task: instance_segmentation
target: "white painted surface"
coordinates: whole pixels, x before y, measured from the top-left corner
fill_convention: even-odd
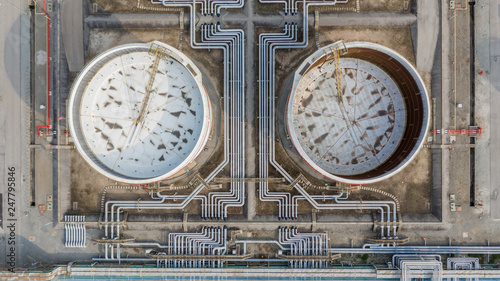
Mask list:
[[[111,55],[116,49],[111,50],[97,58],[95,63],[106,62],[95,73],[86,71],[91,67],[92,63],[83,70],[84,75],[92,75],[92,79],[87,84],[80,100],[72,96],[70,100],[70,107],[79,107],[79,120],[73,120],[69,122],[80,122],[81,134],[72,131],[72,135],[77,137],[76,142],[80,152],[92,166],[105,175],[119,181],[139,184],[161,180],[170,177],[184,168],[197,156],[205,144],[209,133],[211,118],[209,99],[201,82],[201,73],[189,59],[173,48],[164,44],[160,44],[176,54],[167,60],[160,60],[149,99],[145,100],[146,89],[154,59],[146,50],[149,44],[141,44],[145,51],[137,51],[137,44],[130,44],[131,51],[117,56]],[[146,103],[143,121],[138,118],[142,103]],[[87,149],[96,157],[88,157]],[[188,63],[195,76],[186,67]],[[75,84],[72,91],[76,90]]]
[[[425,85],[414,66],[407,60],[399,54],[388,48],[377,44],[365,42],[353,42],[345,43],[346,48],[362,48],[369,49],[383,53],[400,63],[409,73],[416,83],[419,90],[419,93],[408,93],[413,95],[417,95],[422,99],[423,107],[423,118],[419,136],[415,144],[404,158],[400,160],[396,166],[376,176],[358,179],[346,178],[357,173],[356,168],[350,167],[352,174],[344,174],[329,172],[325,166],[323,158],[318,162],[313,161],[310,157],[320,157],[324,155],[319,153],[312,153],[316,156],[309,156],[307,150],[311,153],[312,149],[305,145],[304,142],[312,138],[307,138],[299,141],[302,137],[299,130],[294,129],[294,124],[296,108],[295,100],[294,96],[302,93],[298,88],[303,77],[300,73],[303,73],[328,53],[338,44],[343,44],[342,42],[338,42],[324,47],[318,50],[304,61],[299,67],[295,74],[290,96],[287,106],[287,125],[289,135],[296,149],[299,154],[309,166],[322,175],[333,180],[349,184],[368,184],[384,180],[399,172],[410,163],[422,147],[425,140],[425,135],[429,129],[430,113],[430,106],[427,91]],[[377,162],[382,159],[386,159],[390,153],[394,152],[394,148],[401,138],[398,130],[404,131],[404,122],[399,121],[394,123],[396,127],[388,139],[379,152],[373,154],[371,158],[375,160],[364,159],[365,162],[358,166],[361,167],[370,163]],[[357,138],[354,134],[355,130],[348,130],[350,122],[345,122],[344,115],[348,117],[348,113],[352,107],[347,106],[347,110],[340,110],[337,104],[337,109],[344,112],[342,116],[332,117],[339,121],[328,121],[338,127],[346,127],[341,133],[349,134],[343,142],[350,137],[353,144],[359,142],[360,136],[363,135],[363,131]],[[395,106],[394,117],[396,119],[403,113],[401,101],[401,96],[393,93],[379,102],[381,107],[384,104],[388,105],[392,102]],[[378,81],[383,81],[383,84],[386,89],[394,88],[388,80],[381,70],[373,70],[376,75]],[[380,126],[375,130],[368,130],[373,133],[380,132],[387,130],[386,121],[380,122],[381,118],[376,117],[373,121],[372,125]],[[346,158],[347,154],[359,158],[359,152],[351,149],[358,144],[352,145],[350,150],[349,147],[344,152],[336,153]],[[331,92],[336,94],[335,81],[332,80]],[[368,168],[364,167],[359,169],[358,171],[366,170],[367,171],[371,170],[376,167],[369,166]],[[362,108],[369,111],[366,105],[370,106],[372,103],[368,102]],[[336,105],[328,104],[327,106],[325,101],[321,101],[327,107],[333,107]],[[338,169],[339,172],[346,172],[349,168]],[[333,116],[333,113],[339,114],[339,112],[325,111]],[[377,88],[373,85],[369,86],[368,82],[366,87]],[[347,83],[344,77],[343,81],[349,85],[349,78]],[[366,124],[364,128],[366,129],[370,124]],[[336,164],[336,160],[332,158],[334,162],[330,162]],[[341,150],[345,147],[339,148],[336,150]],[[339,164],[348,162],[342,162],[339,160]],[[367,158],[368,154],[363,156]],[[337,137],[334,132],[333,136]]]
[[[311,70],[300,80],[293,101],[293,128],[298,138],[299,143],[309,159],[326,171],[338,175],[354,175],[364,173],[375,168],[389,158],[400,142],[405,129],[405,106],[398,87],[394,81],[380,68],[366,61],[352,58],[343,58],[340,62],[344,89],[343,104],[339,103],[336,84],[334,61],[327,62]]]

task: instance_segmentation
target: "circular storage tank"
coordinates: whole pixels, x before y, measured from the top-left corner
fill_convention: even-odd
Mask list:
[[[144,184],[163,180],[173,176],[195,159],[206,144],[211,128],[211,107],[207,93],[202,83],[202,75],[198,68],[182,53],[170,46],[159,42],[153,42],[148,44],[129,44],[112,48],[93,59],[81,72],[72,86],[68,106],[69,126],[76,148],[86,161],[100,173],[116,181],[134,184]]]
[[[343,97],[339,99],[337,89],[336,68],[332,50],[335,44],[320,49],[303,62],[295,74],[292,88],[287,104],[287,126],[289,135],[297,151],[307,164],[323,176],[336,181],[351,184],[368,184],[386,179],[400,171],[413,159],[422,146],[429,124],[430,116],[428,95],[424,83],[411,63],[397,53],[387,48],[376,44],[361,42],[345,43],[348,50],[346,54],[340,53],[340,64],[342,84],[344,91]]]

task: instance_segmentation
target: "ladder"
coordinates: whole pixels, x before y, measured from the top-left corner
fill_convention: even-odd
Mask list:
[[[140,123],[143,121],[145,114],[144,114],[147,107],[152,90],[159,64],[161,59],[168,60],[170,57],[170,53],[166,54],[167,53],[167,49],[156,44],[152,44],[148,50],[148,54],[154,55],[154,60],[146,88],[145,94],[139,113],[136,123]]]
[[[339,105],[344,103],[343,102],[343,93],[342,76],[340,65],[340,48],[337,46],[332,49],[333,56],[334,54],[334,59],[336,75],[336,83],[338,98]]]

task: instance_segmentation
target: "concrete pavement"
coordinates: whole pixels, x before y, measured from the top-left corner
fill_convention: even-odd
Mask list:
[[[439,27],[439,5],[438,1],[431,1],[419,0],[417,7],[418,11],[417,28],[417,40],[416,61],[417,68],[420,72],[429,73],[432,69],[434,56],[438,37]]]
[[[490,215],[490,193],[491,189],[490,184],[490,135],[491,131],[490,116],[490,71],[490,15],[490,0],[486,0],[476,4],[475,11],[475,66],[476,70],[475,77],[475,122],[483,129],[481,137],[476,138],[475,161],[475,171],[476,199],[481,202],[485,213]],[[483,74],[478,73],[483,70]]]
[[[19,48],[17,41],[29,39],[30,38],[23,38],[23,32],[21,28],[9,26],[10,20],[15,21],[12,15],[13,10],[3,11],[5,3],[0,6],[0,17],[6,26],[2,26],[0,30],[0,39],[8,44],[0,47],[0,81],[2,86],[7,85],[0,94],[0,132],[7,132],[0,136],[0,182],[4,184],[1,188],[6,187],[6,167],[13,165],[20,165],[23,161],[21,156],[22,152],[22,144],[23,132],[20,128],[23,123],[23,110],[20,105],[22,104],[22,99],[14,95],[20,91],[22,93],[23,75],[22,70],[17,68],[26,57],[23,51],[16,53]],[[479,169],[477,177],[481,184],[488,185],[488,192],[491,184],[491,214],[492,218],[500,219],[500,207],[497,207],[500,200],[499,196],[500,186],[494,183],[498,183],[500,167],[500,128],[498,128],[498,123],[500,116],[497,111],[493,110],[490,117],[488,109],[484,109],[484,104],[489,105],[490,99],[489,95],[484,94],[478,96],[481,100],[477,102],[483,105],[476,110],[478,118],[491,118],[491,130],[487,126],[483,136],[479,139],[476,147],[479,151],[481,145],[483,150],[478,158],[482,160],[486,159],[489,164],[491,160],[491,166],[487,166],[487,174],[483,169]],[[50,259],[55,259],[59,252],[63,252],[67,255],[60,255],[59,260],[76,258],[76,250],[62,248],[63,233],[60,229],[54,230],[50,225],[54,220],[46,214],[39,214],[37,210],[30,210],[28,218],[23,219],[28,225],[25,229],[22,243],[28,247],[32,245],[26,238],[31,234],[36,234],[38,247],[32,251],[37,254],[32,258],[39,259],[43,259],[50,255]],[[478,57],[482,68],[490,72],[478,78],[483,80],[483,89],[475,91],[480,94],[484,93],[485,86],[488,92],[491,91],[491,106],[496,109],[500,104],[500,99],[498,97],[500,86],[500,32],[497,27],[500,26],[499,17],[499,10],[500,0],[488,0],[492,2],[488,8],[488,22],[491,20],[488,32],[492,31],[491,42],[488,37],[488,50],[491,50],[491,57],[489,54],[483,55],[487,58],[487,62]],[[447,212],[447,217],[454,214],[455,220],[446,225],[446,229],[435,233],[436,236],[453,235],[454,240],[462,237],[462,231],[473,233],[470,228],[460,226],[466,221],[475,219],[475,215],[471,211],[467,216],[465,212],[453,214],[449,212],[449,206],[445,198],[444,210]],[[443,92],[444,96],[443,109],[444,115],[443,128],[450,128],[453,123],[449,121],[451,116],[448,113],[453,109],[453,105],[449,102],[450,80],[452,73],[448,68],[443,69]],[[447,66],[451,66],[450,54],[449,50],[452,40],[447,32],[444,32],[447,37],[443,37],[443,65]],[[247,102],[249,106],[254,97],[255,91],[253,84],[255,80],[255,73],[247,75],[247,83],[252,85],[247,85],[247,91],[248,95]],[[252,41],[247,40],[248,45],[246,50],[247,58],[247,69],[254,71],[252,66],[254,59],[250,57],[255,55]],[[425,70],[429,63],[423,55],[417,49],[417,64],[420,70]],[[247,22],[246,31],[247,37],[252,35],[248,32],[253,32],[254,27],[252,23],[254,19],[250,20],[242,18],[239,22],[240,25],[246,20]],[[489,224],[483,221],[481,230],[489,230],[494,233],[498,226]],[[415,242],[419,235],[415,229],[418,227],[414,227],[411,231],[406,232]],[[413,23],[416,20],[413,15],[409,15],[392,24],[396,24],[408,20]],[[247,130],[249,136],[253,134],[252,132],[255,120],[249,119]],[[365,23],[375,25],[380,24],[379,18],[367,19]],[[449,30],[453,21],[446,21],[442,23],[443,25],[443,30]],[[7,203],[5,193],[2,190],[3,195],[3,216],[5,219],[5,207]],[[253,107],[248,107],[246,115],[250,117],[254,115],[254,111]],[[338,25],[348,24],[336,18],[331,24]],[[445,159],[450,160],[450,151],[446,150],[442,150]],[[249,164],[246,174],[250,177],[254,171]],[[247,218],[252,219],[255,213],[248,209]],[[5,251],[6,247],[0,247],[0,255],[5,258]],[[248,200],[250,206],[252,198],[251,200],[252,187],[248,188],[249,195]],[[37,97],[45,98],[42,86],[42,91],[37,93]],[[450,231],[448,227],[456,221],[458,225]],[[88,253],[98,251],[90,247],[84,251]],[[43,193],[39,193],[39,197],[37,201],[43,201],[44,197]],[[35,105],[34,108],[39,108],[40,101],[34,101]],[[449,9],[445,9],[446,12],[443,18],[448,18]],[[430,34],[424,33],[424,35],[434,38],[435,34]],[[445,170],[446,177],[450,176],[450,170]],[[40,46],[37,50],[43,50],[43,39]],[[491,131],[491,147],[490,146],[488,135]],[[49,186],[43,190],[50,191],[53,186]],[[247,147],[247,151],[254,151],[254,148]],[[82,254],[77,258],[88,257],[82,253],[78,252]],[[43,174],[42,168],[37,168],[38,172]],[[39,143],[46,142],[46,140],[40,138]],[[448,197],[447,196],[448,191],[444,191],[444,198]],[[38,153],[44,153],[51,158],[45,150]],[[443,1],[443,9],[448,4]],[[43,71],[38,79],[43,79]],[[448,185],[445,181],[442,186],[447,187]],[[421,39],[419,32],[420,42],[428,42]],[[356,18],[357,22],[362,22],[360,18]],[[67,170],[67,166],[58,168]],[[447,144],[450,140],[446,140],[442,143]],[[279,16],[276,16],[276,21],[280,20]],[[419,47],[426,47],[425,43]],[[428,25],[430,22],[421,22]],[[53,248],[54,244],[59,249]],[[427,55],[431,55],[432,52],[428,52]],[[100,234],[96,230],[95,235]],[[40,163],[47,164],[41,160]],[[466,67],[467,63],[462,62]],[[248,140],[247,144],[252,145]],[[338,227],[343,228],[343,224]],[[429,50],[423,50],[424,53]],[[491,171],[491,181],[489,181],[490,177]],[[387,17],[386,21],[391,18]],[[257,216],[254,220],[258,220]],[[415,234],[411,232],[415,230]]]
[[[47,81],[46,30],[46,17],[37,10],[37,14],[29,12],[27,0],[0,1],[0,17],[2,21],[0,28],[0,83],[2,89],[0,93],[0,174],[1,213],[0,246],[0,268],[7,269],[31,268],[35,266],[43,266],[45,262],[51,264],[72,259],[79,256],[86,260],[91,255],[79,249],[67,249],[62,247],[64,240],[64,230],[60,227],[54,227],[57,217],[52,211],[41,212],[35,207],[30,207],[31,200],[30,167],[29,149],[30,143],[29,127],[31,124],[31,132],[36,135],[36,125],[46,125],[46,110],[40,109],[40,105],[47,106],[47,83],[52,91],[53,72]],[[56,195],[57,187],[53,182],[54,169],[52,169],[53,155],[48,150],[37,148],[33,153],[35,161],[35,177],[33,183],[36,189],[35,205],[47,203],[47,195]],[[45,137],[32,139],[41,147],[47,147],[48,141]],[[52,18],[53,14],[49,13],[51,17],[50,30],[56,27],[56,18]],[[53,67],[56,61],[51,51],[49,61]],[[8,183],[15,183],[15,190],[10,189],[10,201]],[[66,166],[61,169],[67,174],[70,167]],[[30,105],[33,112],[32,120],[30,124]],[[89,247],[87,252],[95,252],[94,247]],[[54,107],[50,105],[51,113],[55,112]],[[31,56],[30,43],[33,51],[34,57]],[[30,76],[33,86],[30,92]],[[34,67],[30,67],[30,57],[32,61]],[[43,1],[38,1],[38,9]],[[9,168],[14,169],[9,175]],[[52,123],[54,118],[50,113]],[[50,96],[51,101],[55,94]]]
[[[175,27],[179,26],[179,14],[174,14],[92,14],[83,20],[91,28],[135,28],[154,27],[158,28],[165,27]],[[186,21],[189,17],[185,17]]]
[[[65,1],[61,3],[62,14],[62,37],[64,41],[65,50],[69,68],[70,71],[79,71],[83,68],[84,64],[83,19],[83,5],[82,0],[73,0],[71,1]]]
[[[245,99],[246,109],[245,113],[246,119],[245,145],[246,157],[246,167],[245,176],[249,178],[253,178],[257,177],[256,170],[256,157],[258,153],[255,140],[257,135],[255,112],[255,96],[258,95],[255,88],[257,81],[254,64],[257,51],[255,39],[256,35],[255,30],[255,25],[252,19],[255,9],[255,3],[250,3],[245,5],[243,11],[247,20],[244,26],[246,40],[245,57],[245,70],[246,92]],[[257,184],[254,182],[248,182],[246,191],[247,201],[245,205],[247,218],[251,220],[255,217],[257,206],[256,198]]]
[[[492,109],[490,112],[490,168],[491,176],[490,180],[491,192],[490,194],[491,198],[490,210],[492,219],[500,219],[500,134],[500,111],[497,109],[500,108],[500,23],[500,0],[490,0],[489,12],[489,41],[490,69],[488,77],[490,81],[490,108]]]
[[[2,196],[2,235],[0,251],[0,266],[7,268],[17,268],[22,264],[24,259],[21,244],[22,227],[19,221],[27,207],[26,195],[29,187],[29,181],[27,175],[27,169],[22,166],[26,163],[27,146],[26,121],[25,109],[29,107],[29,62],[30,58],[29,45],[29,15],[27,11],[26,1],[20,0],[6,2],[2,2],[0,8],[0,17],[2,21],[0,28],[0,84],[2,88],[0,95],[0,190]]]
[[[34,16],[34,27],[31,38],[35,58],[32,70],[33,75],[32,104],[33,135],[37,135],[37,126],[45,126],[52,125],[54,120],[54,113],[55,106],[53,91],[54,63],[52,46],[55,40],[53,34],[53,26],[49,26],[49,34],[47,34],[47,18],[43,11],[37,10]],[[53,156],[51,151],[44,149],[36,149],[34,152],[34,178],[33,182],[34,196],[33,200],[37,206],[41,204],[46,204],[46,195],[53,195],[52,189],[53,185],[52,174],[53,173],[52,162]],[[53,135],[43,135],[39,137],[35,136],[33,142],[36,144],[41,144],[43,148],[55,140]],[[49,24],[54,26],[53,16],[53,12],[47,12],[50,18]],[[39,0],[36,7],[43,7],[43,1]],[[52,126],[49,131],[55,130]]]
[[[176,27],[179,23],[179,14],[159,14],[154,13],[150,14],[91,14],[83,20],[91,28],[155,28]],[[320,13],[319,26],[407,26],[417,21],[417,17],[413,14],[409,13],[398,13],[379,12],[375,13]],[[295,15],[289,15],[285,16],[282,12],[278,14],[252,14],[250,20],[255,24],[253,25],[264,26],[283,27],[286,22],[302,22],[301,14]],[[246,9],[244,13],[226,13],[220,20],[230,25],[240,25],[249,20]],[[314,14],[311,12],[309,24],[314,25]],[[185,21],[188,22],[188,17],[185,17]]]

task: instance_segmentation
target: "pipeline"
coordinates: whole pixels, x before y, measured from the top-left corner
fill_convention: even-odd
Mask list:
[[[286,24],[283,33],[264,33],[259,35],[259,97],[261,106],[259,110],[259,125],[261,129],[259,133],[259,177],[264,178],[268,177],[268,162],[292,184],[294,180],[281,166],[275,159],[275,107],[275,54],[277,49],[305,48],[308,44],[308,7],[314,5],[334,5],[338,3],[347,3],[347,1],[320,1],[270,0],[260,0],[261,3],[281,3],[285,5],[285,14],[298,14],[298,2],[302,3],[303,13],[303,28],[302,41],[298,41],[297,24]],[[381,215],[381,237],[396,237],[397,224],[396,203],[389,201],[338,201],[342,199],[347,199],[349,192],[345,192],[346,198],[341,198],[342,194],[338,195],[311,195],[299,184],[293,185],[301,195],[292,196],[287,192],[269,192],[268,182],[261,182],[259,186],[259,200],[279,202],[279,219],[297,219],[297,200],[307,200],[315,209],[372,209],[379,210]],[[319,204],[317,199],[334,200],[334,204]],[[385,221],[393,223],[384,226]]]
[[[225,1],[214,0],[190,1],[170,1],[166,0],[158,1],[152,0],[152,3],[160,3],[166,6],[186,6],[190,8],[191,28],[191,47],[199,49],[222,49],[224,54],[224,102],[225,126],[224,130],[225,140],[225,154],[224,161],[209,176],[207,182],[212,179],[229,161],[230,165],[230,177],[235,178],[243,178],[245,167],[244,107],[244,86],[245,82],[244,71],[244,32],[240,29],[221,29],[219,24],[201,24],[201,42],[196,42],[195,37],[195,5],[200,3],[202,15],[220,15],[220,8],[243,8],[243,0]],[[207,218],[227,219],[227,208],[232,207],[239,207],[244,205],[245,201],[244,192],[244,183],[230,183],[230,192],[215,192],[209,194],[206,201],[202,201],[202,217]],[[231,128],[231,137],[229,132]]]
[[[167,245],[161,245],[158,243],[124,243],[123,246],[128,247],[155,247],[155,250],[151,249],[147,251],[150,258],[156,259],[158,264],[167,268],[176,268],[180,267],[187,268],[204,268],[202,267],[219,268],[223,267],[227,261],[223,256],[226,255],[228,246],[227,231],[227,227],[205,227],[198,233],[170,233],[168,236]],[[200,256],[206,256],[206,258],[200,258]]]
[[[64,223],[65,235],[65,247],[71,248],[80,247],[86,247],[86,229],[84,224],[85,222],[85,216],[64,215],[65,225]]]
[[[200,28],[200,41],[196,41],[195,15],[196,5],[200,5],[202,15],[220,15],[220,8],[243,7],[243,0],[223,1],[214,0],[158,1],[152,0],[152,3],[160,3],[166,6],[190,8],[191,47],[195,49],[222,49],[224,57],[224,160],[206,177],[205,182],[209,182],[224,168],[229,164],[230,178],[243,178],[245,169],[244,104],[244,32],[240,29],[221,29],[220,24],[202,24]],[[297,24],[287,24],[282,34],[260,34],[259,39],[259,96],[262,105],[259,110],[259,123],[262,129],[259,131],[260,165],[259,177],[264,178],[268,177],[269,162],[290,182],[294,180],[275,160],[274,136],[275,132],[275,53],[277,49],[290,48],[303,48],[308,45],[308,5],[333,5],[345,0],[328,2],[318,1],[303,1],[303,39],[299,41]],[[228,208],[244,206],[245,200],[245,187],[243,182],[231,182],[229,192],[211,192],[207,196],[199,194],[205,186],[201,183],[188,195],[165,195],[160,192],[150,194],[153,201],[106,201],[104,219],[105,237],[120,238],[120,213],[127,209],[183,209],[193,200],[201,200],[203,218],[227,219]],[[306,200],[317,209],[372,209],[379,210],[381,214],[381,223],[393,221],[393,226],[381,227],[381,236],[396,236],[396,208],[391,201],[368,201],[364,202],[346,201],[349,191],[333,195],[309,195],[298,183],[294,187],[299,191],[300,195],[291,196],[288,192],[269,192],[268,182],[261,182],[259,188],[259,196],[262,201],[279,201],[279,218],[297,218],[297,200]],[[120,245],[105,244],[105,259],[120,259]],[[302,1],[289,0],[285,9],[287,13],[297,14],[297,3]],[[292,254],[309,253],[300,242],[298,246],[292,243]],[[313,260],[308,266],[325,266],[322,261]],[[178,235],[180,249],[184,249],[184,236]],[[303,266],[302,261],[289,261],[293,267]],[[169,261],[165,266],[179,266],[179,261]],[[335,203],[319,204],[318,200],[331,200]],[[315,252],[321,252],[319,246],[314,243]],[[181,260],[180,265],[186,266],[194,265],[191,263],[185,264]],[[316,243],[321,243],[319,238],[311,238]],[[168,248],[171,254],[177,254],[172,248]],[[272,3],[273,1],[260,0],[265,3]],[[287,241],[295,241],[291,235]],[[219,261],[212,264],[220,267]],[[179,199],[181,203],[170,203]],[[107,229],[111,226],[110,234]]]
[[[329,2],[319,1],[303,1],[303,36],[302,41],[298,41],[298,31],[297,24],[285,24],[285,28],[284,33],[279,34],[271,33],[264,33],[259,35],[259,98],[261,106],[259,109],[259,125],[261,129],[259,133],[259,177],[264,178],[268,177],[269,162],[290,182],[295,181],[281,166],[275,159],[275,148],[274,144],[275,130],[275,55],[276,49],[305,48],[308,44],[308,9],[309,5],[334,5],[338,2],[347,4],[347,0],[343,1],[334,1]],[[283,219],[293,219],[297,218],[297,206],[296,201],[293,201],[290,194],[285,192],[277,192],[269,193],[268,182],[262,182],[259,186],[259,198],[263,201],[274,201],[279,202],[279,211],[278,218]],[[295,0],[258,0],[262,3],[281,3],[285,4],[285,13],[296,14],[297,12]]]
[[[326,233],[298,233],[297,228],[293,227],[290,228],[287,227],[283,228],[279,228],[279,243],[286,245],[290,245],[291,251],[290,249],[289,255],[299,258],[289,260],[289,266],[292,268],[324,268],[328,266],[328,237]],[[319,259],[322,255],[325,259]],[[307,258],[307,256],[312,256],[311,258]]]
[[[230,178],[243,178],[245,167],[244,146],[245,142],[244,133],[244,42],[244,34],[242,30],[236,29],[228,29],[222,30],[219,24],[210,24],[209,26],[203,25],[201,30],[202,36],[202,42],[208,43],[212,46],[222,46],[225,53],[229,55],[227,62],[231,67],[229,74],[231,97],[230,119],[231,135],[226,135],[230,140],[231,161],[230,170]],[[202,217],[207,218],[227,219],[227,209],[230,207],[240,207],[244,205],[245,201],[245,187],[243,182],[230,182],[230,192],[214,192],[209,194],[207,200],[207,205],[203,208]]]
[[[200,11],[203,16],[209,15],[214,16],[220,16],[221,9],[234,8],[243,8],[244,0],[183,0],[179,1],[173,0],[151,0],[151,3],[156,4],[161,4],[168,7],[194,7],[196,3],[201,5]]]
[[[201,14],[206,15],[220,14],[220,8],[239,8],[243,6],[243,0],[225,1],[214,0],[190,1],[159,1],[151,0],[153,4],[158,3],[172,7],[186,7],[190,8],[191,47],[195,49],[222,49],[224,53],[224,92],[223,96],[224,112],[224,160],[206,177],[205,182],[209,182],[225,167],[230,163],[230,171],[231,177],[244,177],[245,164],[244,159],[244,82],[244,34],[242,30],[221,30],[219,25],[201,25],[201,42],[196,42],[195,13],[196,4],[201,4]],[[205,186],[201,183],[188,195],[164,195],[159,192],[150,194],[153,201],[106,201],[104,219],[105,237],[114,238],[116,233],[116,237],[120,237],[120,212],[127,209],[184,209],[193,199],[202,201],[202,216],[212,218],[226,218],[228,207],[244,206],[244,183],[231,183],[231,189],[229,193],[212,193],[207,196],[198,195]],[[110,253],[110,259],[114,259],[114,245],[105,243],[105,255],[108,260],[108,248]],[[165,203],[167,201],[181,199],[182,203]],[[119,244],[116,251],[119,260]]]
[[[500,246],[394,246],[390,244],[386,245],[374,244],[365,244],[360,248],[331,248],[328,250],[332,253],[336,253],[377,254],[447,254],[500,254]]]
[[[306,268],[324,268],[328,267],[332,256],[329,250],[328,235],[325,233],[299,233],[296,227],[280,227],[278,230],[278,240],[235,240],[234,244],[243,244],[243,255],[247,253],[246,244],[275,244],[279,249],[277,257],[280,259],[274,261],[281,261],[286,260],[290,268],[297,268],[301,269]]]

